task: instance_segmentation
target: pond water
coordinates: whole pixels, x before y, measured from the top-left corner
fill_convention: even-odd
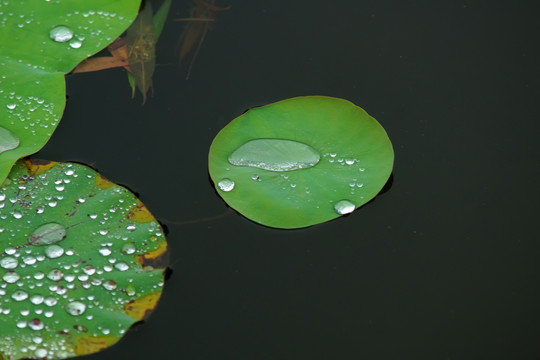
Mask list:
[[[168,227],[172,275],[166,283],[161,302],[147,322],[131,330],[119,344],[87,359],[424,359],[538,359],[540,355],[540,244],[536,224],[539,195],[534,179],[538,176],[538,126],[537,103],[539,96],[537,3],[495,1],[482,5],[478,2],[388,1],[351,2],[263,0],[248,1],[220,0],[215,5],[233,7],[217,15],[186,81],[187,63],[178,66],[177,42],[185,24],[171,20],[188,16],[192,0],[175,0],[158,45],[153,93],[142,107],[140,93],[133,100],[124,69],[67,76],[68,101],[64,116],[48,145],[34,157],[59,161],[75,161],[93,165],[102,175],[137,192],[153,214]],[[249,108],[300,95],[324,95],[344,98],[358,104],[383,125],[393,143],[396,156],[391,189],[348,216],[302,230],[276,230],[257,225],[229,209],[215,191],[207,173],[208,148],[220,128]]]

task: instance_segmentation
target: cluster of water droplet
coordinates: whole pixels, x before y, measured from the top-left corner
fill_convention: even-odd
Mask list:
[[[258,182],[272,182],[284,192],[289,202],[305,202],[310,203],[317,208],[321,207],[316,196],[310,196],[312,189],[302,178],[301,172],[306,168],[314,167],[319,163],[319,157],[312,148],[304,144],[285,140],[260,139],[251,141],[241,146],[230,155],[228,160],[231,165],[258,168],[271,171],[265,173],[265,180],[260,173],[254,172],[251,176],[251,180]],[[364,186],[362,176],[365,170],[360,160],[354,157],[342,157],[335,153],[326,153],[321,157],[326,163],[337,166],[335,170],[341,180],[343,171],[347,171],[347,176],[351,176],[349,181],[338,180],[335,189],[327,189],[327,191],[337,191],[342,194],[346,192],[352,197]],[[350,213],[357,207],[350,199],[337,199],[329,202],[335,212],[341,215]],[[225,177],[218,181],[218,189],[224,192],[230,192],[234,190],[236,185],[234,180]],[[282,167],[280,162],[272,162],[272,148],[276,146],[275,154],[287,159]],[[295,151],[302,148],[306,153],[303,158],[295,160]],[[283,157],[282,152],[287,153],[287,147],[292,149],[287,156]],[[262,150],[256,147],[263,144]],[[301,165],[292,166],[293,163]],[[225,169],[230,172],[230,167]]]
[[[40,358],[60,358],[74,355],[69,335],[83,335],[94,336],[111,335],[120,337],[134,320],[127,317],[118,323],[119,316],[107,316],[114,312],[122,312],[126,304],[145,294],[160,290],[163,284],[163,272],[141,267],[136,257],[155,249],[164,238],[159,224],[154,221],[140,223],[130,220],[128,214],[140,203],[126,190],[117,186],[96,190],[96,174],[86,167],[72,164],[58,164],[50,170],[34,177],[24,174],[24,167],[19,165],[12,173],[9,185],[0,189],[0,299],[0,322],[5,326],[11,323],[13,329],[6,337],[0,329],[0,348],[7,354],[19,354]],[[72,189],[82,189],[83,193],[78,196],[69,195]],[[143,287],[139,281],[152,286]]]

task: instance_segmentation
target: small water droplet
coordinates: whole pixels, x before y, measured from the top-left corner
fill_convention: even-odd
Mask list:
[[[70,47],[73,48],[77,49],[81,47],[82,45],[82,41],[77,39],[76,41],[76,39],[72,39],[69,43]]]
[[[48,353],[49,352],[45,349],[41,348],[40,349],[36,349],[36,351],[34,353],[37,358],[43,358],[47,357]]]
[[[70,315],[77,316],[82,315],[86,310],[86,306],[84,303],[77,301],[73,301],[66,305],[65,309]]]
[[[107,280],[109,281],[105,281],[102,286],[107,290],[112,290],[116,289],[117,285],[113,280]]]
[[[58,281],[62,279],[63,277],[63,273],[62,271],[57,269],[53,269],[47,274],[47,278],[53,281]]]
[[[28,327],[29,327],[33,330],[42,330],[44,327],[43,321],[42,323],[41,320],[37,319],[34,319],[29,322],[28,323]]]
[[[40,226],[32,232],[28,239],[29,244],[40,246],[41,245],[51,245],[59,242],[66,237],[66,231],[65,227],[57,223],[50,222]]]
[[[122,249],[122,253],[129,255],[135,253],[136,249],[136,247],[131,243],[127,243],[123,245]]]
[[[30,302],[35,305],[39,305],[39,304],[43,303],[44,299],[45,298],[41,295],[37,294],[30,297]]]
[[[17,268],[18,264],[18,260],[16,258],[7,256],[9,257],[2,258],[0,261],[0,266],[5,269],[13,269]]]
[[[233,190],[235,186],[235,183],[231,179],[225,178],[220,181],[219,180],[218,187],[223,191],[228,192]]]
[[[355,209],[355,205],[351,202],[348,200],[341,200],[336,203],[335,202],[334,208],[337,213],[342,215],[352,213]]]
[[[48,258],[52,259],[61,257],[64,253],[64,249],[61,247],[57,245],[49,245],[45,250],[45,254]]]
[[[23,301],[27,299],[29,295],[25,291],[21,290],[17,290],[12,294],[12,298],[16,301]]]
[[[48,297],[44,299],[44,304],[50,307],[55,306],[58,302],[58,300],[52,297]]]
[[[51,39],[57,42],[66,42],[72,39],[73,37],[73,30],[66,26],[57,26],[51,30],[49,35]]]
[[[7,283],[13,283],[17,282],[20,278],[20,277],[16,272],[12,271],[8,271],[5,275],[4,273],[3,280]]]
[[[115,264],[115,268],[120,271],[125,271],[129,269],[129,265],[127,263],[123,262],[119,262]]]
[[[91,266],[87,266],[83,268],[84,273],[88,275],[93,275],[96,271],[97,270],[93,267]]]
[[[28,324],[27,323],[26,321],[22,320],[21,320],[17,322],[17,327],[23,329],[21,328],[26,328]]]
[[[20,142],[18,137],[6,128],[0,126],[0,153],[17,148],[19,146]]]
[[[113,252],[108,248],[101,248],[100,247],[99,252],[102,256],[108,256]]]

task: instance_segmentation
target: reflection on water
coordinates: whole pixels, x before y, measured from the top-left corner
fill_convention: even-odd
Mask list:
[[[216,0],[203,1],[201,0],[194,0],[195,4],[190,11],[190,17],[175,19],[175,21],[181,21],[187,23],[186,27],[179,40],[178,47],[180,48],[179,53],[179,60],[180,65],[189,53],[191,53],[196,44],[196,47],[191,58],[188,68],[186,79],[190,79],[189,78],[194,62],[209,29],[210,24],[216,20],[217,12],[228,10],[232,7],[231,6],[223,7],[217,7],[215,4]]]

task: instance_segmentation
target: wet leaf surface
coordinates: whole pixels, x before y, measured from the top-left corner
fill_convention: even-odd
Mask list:
[[[3,70],[0,82],[0,184],[5,178],[16,160],[40,150],[51,136],[59,121],[65,105],[65,89],[64,74],[69,72],[84,59],[105,47],[124,31],[136,16],[140,0],[120,0],[116,1],[98,0],[87,2],[60,0],[52,2],[37,0],[3,2],[0,6],[0,12],[4,14],[0,26],[2,37],[0,44],[0,61]],[[17,147],[12,147],[13,140],[5,137],[6,130],[18,141]]]
[[[290,99],[250,110],[234,120],[221,130],[212,143],[209,155],[209,171],[218,193],[230,206],[248,218],[263,225],[280,228],[300,228],[327,221],[352,212],[375,197],[381,190],[389,178],[392,170],[394,155],[391,143],[385,131],[377,121],[360,108],[345,100],[319,96],[309,96]]]
[[[132,324],[144,318],[156,305],[162,290],[167,245],[162,229],[143,204],[128,190],[109,181],[86,166],[68,163],[37,163],[18,161],[0,192],[0,358],[10,359],[37,358],[57,359],[96,352],[117,342]]]

